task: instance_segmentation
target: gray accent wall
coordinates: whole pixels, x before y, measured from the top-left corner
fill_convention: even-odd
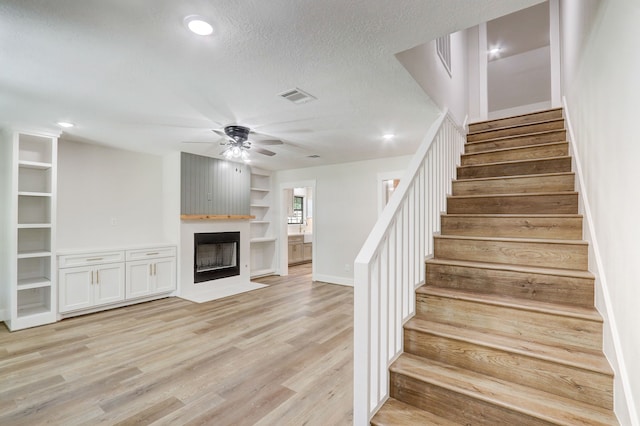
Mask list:
[[[181,214],[240,215],[250,215],[250,197],[251,169],[248,165],[187,153],[181,153]]]

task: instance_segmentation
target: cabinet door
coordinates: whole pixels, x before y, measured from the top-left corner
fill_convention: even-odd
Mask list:
[[[117,264],[100,265],[95,267],[97,279],[97,285],[94,285],[94,305],[99,305],[117,302],[124,300],[124,280],[125,276],[124,263],[115,263]]]
[[[312,243],[305,243],[303,247],[303,253],[304,251],[303,260],[308,261],[312,260]]]
[[[91,307],[93,303],[92,298],[93,289],[96,277],[92,267],[76,267],[76,268],[59,269],[59,312],[66,312]]]
[[[295,245],[293,244],[288,244],[288,264],[294,263],[294,249]]]
[[[126,281],[126,298],[128,299],[146,296],[152,293],[153,289],[153,263],[150,261],[136,261],[132,262],[127,262]]]
[[[289,263],[298,263],[303,261],[303,244],[301,243],[290,244],[293,246],[292,253],[292,255],[289,260]]]
[[[173,291],[176,287],[176,258],[162,258],[154,260],[153,264],[154,264],[153,268],[155,285],[154,293],[159,293]]]

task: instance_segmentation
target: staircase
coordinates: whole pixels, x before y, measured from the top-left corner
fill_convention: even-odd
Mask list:
[[[602,352],[602,319],[594,307],[594,277],[588,270],[588,245],[582,238],[582,217],[578,214],[578,195],[575,190],[561,108],[532,114],[472,124],[447,204],[447,212],[441,216],[441,235],[434,235],[434,256],[426,261],[426,284],[416,291],[416,315],[404,325],[404,352],[390,367],[390,398],[370,422],[375,425],[618,425],[613,409],[613,373]]]

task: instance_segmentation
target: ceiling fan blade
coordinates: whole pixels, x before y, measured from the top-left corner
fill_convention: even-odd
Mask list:
[[[268,156],[274,156],[275,154],[274,152],[264,149],[256,147],[252,147],[251,150],[256,152],[257,153]]]
[[[198,144],[211,144],[214,142],[206,141],[182,141],[181,143]]]
[[[228,137],[224,131],[225,130],[219,129],[211,129],[211,131],[219,135],[220,136],[226,138],[224,139],[228,138]]]
[[[255,143],[260,145],[267,146],[280,145],[284,144],[284,142],[280,140],[276,139],[269,139],[265,140],[254,140]]]
[[[228,149],[224,149],[222,152],[221,151],[219,155],[221,155],[221,156],[226,154],[229,150],[231,148],[226,148]]]

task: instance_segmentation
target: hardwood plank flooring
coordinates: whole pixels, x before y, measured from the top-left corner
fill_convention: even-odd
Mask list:
[[[170,298],[64,320],[56,324],[10,333],[3,326],[0,330],[0,425],[54,424],[59,425],[113,424],[122,425],[170,424],[205,425],[348,425],[352,423],[353,369],[353,288],[311,281],[311,264],[289,267],[289,277],[267,277],[255,280],[270,286],[255,291],[200,304],[177,298]]]

